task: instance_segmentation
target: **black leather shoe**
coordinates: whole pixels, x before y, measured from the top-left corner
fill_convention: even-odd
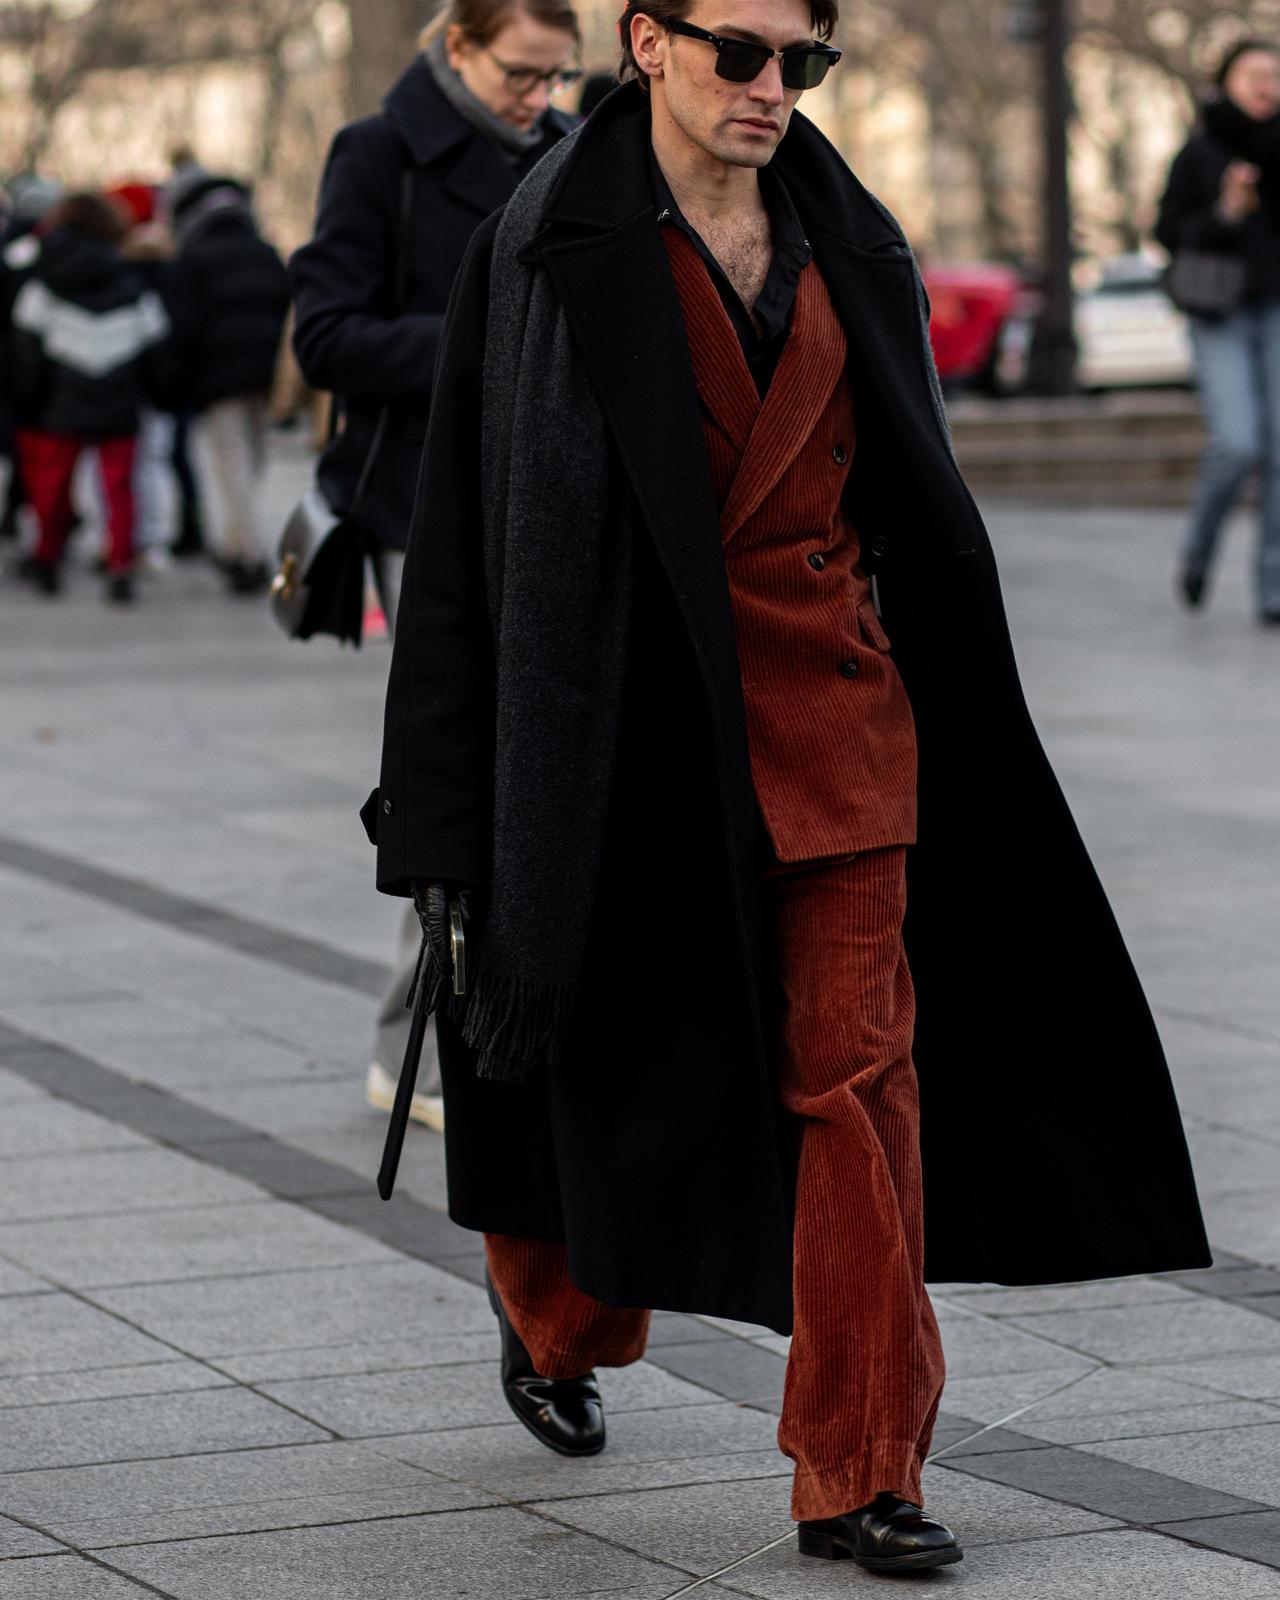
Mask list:
[[[502,1348],[501,1375],[504,1395],[517,1418],[544,1445],[562,1455],[580,1457],[599,1454],[606,1444],[606,1434],[602,1401],[594,1372],[570,1379],[547,1379],[536,1374],[530,1355],[512,1325],[491,1282],[487,1281],[489,1298],[500,1325]]]
[[[799,1523],[799,1553],[827,1560],[851,1559],[865,1569],[878,1572],[915,1571],[961,1561],[963,1553],[952,1531],[925,1515],[921,1508],[885,1491],[864,1508],[829,1519]]]

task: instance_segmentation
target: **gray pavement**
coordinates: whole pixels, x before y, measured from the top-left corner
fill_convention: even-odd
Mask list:
[[[0,586],[0,1599],[367,1600],[740,1594],[785,1600],[873,1591],[878,1579],[798,1557],[788,1516],[789,1467],[774,1445],[786,1341],[755,1327],[660,1314],[647,1361],[604,1378],[612,1441],[603,1457],[577,1464],[543,1452],[503,1408],[477,1239],[446,1219],[441,1140],[415,1128],[395,1203],[382,1207],[371,1186],[383,1125],[361,1096],[376,994],[393,945],[398,907],[377,897],[356,810],[375,774],[386,651],[280,641],[260,608],[226,601],[207,571],[181,568],[150,581],[135,613],[108,611],[86,573],[58,605]],[[1148,984],[1177,1077],[1218,1262],[1211,1272],[1048,1288],[935,1287],[951,1373],[926,1491],[968,1547],[967,1561],[924,1580],[987,1600],[1123,1595],[1280,1597],[1280,872],[1280,639],[1251,622],[1241,527],[1209,614],[1189,619],[1169,599],[1175,524],[1164,514],[1004,507],[991,514],[1030,698]],[[287,451],[274,469],[270,498],[282,510],[302,471]]]

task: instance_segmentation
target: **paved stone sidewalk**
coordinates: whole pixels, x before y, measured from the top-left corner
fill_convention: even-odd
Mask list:
[[[774,1444],[786,1342],[758,1328],[662,1314],[646,1363],[604,1377],[612,1441],[602,1458],[575,1464],[543,1452],[504,1410],[476,1239],[446,1219],[441,1141],[415,1129],[396,1202],[382,1207],[372,1188],[382,1125],[361,1099],[374,1004],[393,941],[397,907],[377,897],[355,811],[374,776],[386,650],[286,645],[257,608],[224,600],[208,572],[179,569],[151,583],[136,613],[108,612],[86,574],[56,606],[0,587],[0,1600],[401,1600],[741,1594],[784,1600],[874,1592],[878,1579],[798,1558],[788,1519],[788,1467]],[[922,1581],[984,1600],[1154,1594],[1209,1600],[1280,1596],[1280,1005],[1274,977],[1280,912],[1280,642],[1248,617],[1242,537],[1207,617],[1185,618],[1168,600],[1172,529],[1160,515],[1003,510],[992,516],[1031,700],[1149,985],[1178,1079],[1219,1264],[1210,1273],[1026,1290],[937,1286],[950,1375],[927,1494],[966,1543],[967,1561]],[[273,477],[273,501],[285,504],[300,469],[286,457]]]

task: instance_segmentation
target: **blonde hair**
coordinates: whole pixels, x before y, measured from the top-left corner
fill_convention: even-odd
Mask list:
[[[425,50],[450,27],[458,25],[473,43],[489,45],[515,13],[522,12],[547,27],[567,31],[581,45],[581,22],[569,0],[447,0],[419,36],[419,48]]]

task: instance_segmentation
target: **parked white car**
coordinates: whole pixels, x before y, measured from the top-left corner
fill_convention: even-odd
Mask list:
[[[1171,304],[1161,285],[1164,260],[1153,254],[1139,253],[1116,257],[1084,267],[1077,276],[1076,322],[1079,385],[1084,391],[1125,387],[1190,386],[1195,380],[1188,319]],[[1029,316],[1012,317],[1002,333],[995,369],[1001,391],[1015,394],[1025,388],[1032,327]]]
[[[1076,327],[1079,350],[1079,382],[1084,389],[1191,384],[1193,377],[1193,358],[1187,317],[1173,306],[1161,286],[1162,259],[1144,254],[1125,255],[1100,264],[1095,284],[1078,297]]]

